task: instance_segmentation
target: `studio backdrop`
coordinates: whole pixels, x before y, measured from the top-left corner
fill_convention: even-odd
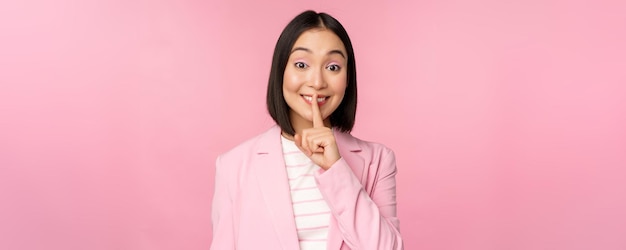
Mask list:
[[[273,125],[265,107],[265,93],[274,45],[283,27],[297,14],[308,9],[326,12],[341,20],[352,39],[356,55],[359,99],[354,136],[382,143],[395,150],[397,158],[397,206],[405,249],[521,250],[558,249],[626,249],[626,65],[626,1],[286,1],[206,1],[176,0],[139,1],[99,0],[28,0],[0,2],[0,249],[164,249],[208,249],[212,239],[211,218],[215,156]]]

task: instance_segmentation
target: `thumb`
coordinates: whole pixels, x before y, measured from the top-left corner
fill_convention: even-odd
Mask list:
[[[302,145],[302,138],[299,134],[295,134],[294,136],[294,140],[296,145],[301,151],[307,155],[311,155],[311,153],[309,149],[308,151],[308,147],[306,143],[304,148]]]

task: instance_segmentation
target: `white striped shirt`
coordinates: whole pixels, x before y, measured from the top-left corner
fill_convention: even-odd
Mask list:
[[[301,250],[322,250],[326,248],[329,224],[331,215],[329,207],[323,198],[317,186],[313,173],[321,168],[316,165],[303,153],[298,149],[294,142],[282,137],[282,146],[291,193],[292,204],[295,217],[295,221]]]

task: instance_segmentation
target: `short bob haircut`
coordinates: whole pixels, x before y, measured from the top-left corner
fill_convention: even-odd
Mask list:
[[[330,116],[330,122],[332,127],[340,131],[349,133],[353,128],[355,120],[357,101],[357,88],[355,58],[353,48],[349,37],[346,31],[339,21],[325,13],[317,13],[310,10],[302,13],[295,17],[283,30],[276,44],[273,56],[267,92],[267,106],[269,113],[274,120],[281,128],[283,132],[293,136],[295,133],[290,120],[290,108],[284,99],[283,90],[283,77],[292,48],[299,36],[306,31],[317,28],[326,29],[336,34],[343,43],[347,53],[347,84],[343,100],[338,107]]]

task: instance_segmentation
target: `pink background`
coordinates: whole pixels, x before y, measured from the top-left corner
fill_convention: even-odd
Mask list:
[[[409,1],[392,3],[353,1],[274,1],[262,4],[255,1],[186,1],[174,0],[142,1],[25,0],[0,2],[0,249],[207,249],[211,241],[210,207],[215,156],[273,124],[263,105],[273,46],[283,26],[298,13],[308,8],[327,12],[341,20],[353,39],[357,58],[360,101],[354,136],[379,141],[394,149],[398,159],[398,207],[406,249],[626,249],[626,1]]]

